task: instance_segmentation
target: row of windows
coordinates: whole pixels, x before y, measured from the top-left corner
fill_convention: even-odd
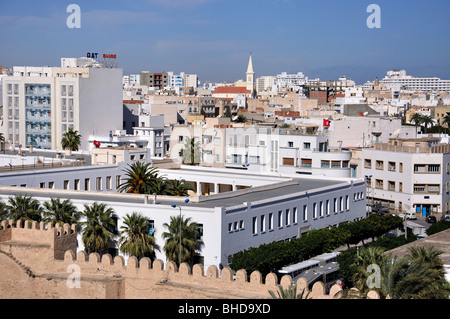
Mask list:
[[[313,220],[334,214],[341,213],[350,209],[350,195],[333,198],[333,200],[327,200],[316,202],[311,205],[303,205],[300,211],[298,207],[289,208],[284,210],[280,210],[276,213],[272,212],[267,215],[266,214],[258,216],[252,217],[252,234],[264,233],[267,231],[273,231],[275,227],[279,229],[293,225],[297,225],[300,217],[302,222],[307,222],[311,217]],[[240,220],[228,223],[228,232],[233,232],[240,231],[245,229],[245,224],[244,220]],[[354,193],[353,200],[358,201],[364,199],[364,192],[358,192]],[[311,209],[312,216],[310,216],[308,210]]]
[[[403,171],[403,163],[399,162],[397,167],[397,163],[392,161],[388,161],[387,164],[387,170],[392,172],[396,172],[398,168],[398,172],[402,173]],[[384,170],[385,168],[384,160],[376,160],[375,163],[375,168],[378,170]],[[364,167],[368,169],[372,169],[372,160],[370,159],[365,159],[364,162]]]
[[[414,164],[414,173],[441,173],[441,164]],[[387,161],[387,170],[392,172],[396,172],[398,168],[398,172],[403,172],[403,163],[399,162],[397,168],[397,163],[392,161]],[[385,160],[376,160],[374,168],[378,170],[385,170]],[[372,168],[372,159],[364,159],[364,167],[368,169]],[[449,168],[446,169],[449,171]]]
[[[82,190],[91,191],[91,178],[85,178],[83,179],[65,180],[63,182],[63,189],[68,190],[72,189],[75,190]],[[101,177],[95,177],[95,191],[103,191],[103,182],[102,184],[103,178]],[[50,181],[48,182],[41,182],[39,185],[40,188],[46,188],[55,189],[55,181]],[[106,182],[105,184],[106,190],[113,190],[113,180],[112,176],[106,176]],[[116,174],[115,181],[115,188],[117,189],[121,182],[121,176]]]

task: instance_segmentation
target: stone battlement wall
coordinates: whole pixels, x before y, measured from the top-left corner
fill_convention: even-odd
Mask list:
[[[5,275],[0,276],[0,298],[109,298],[136,299],[140,298],[165,299],[176,298],[180,299],[237,298],[250,299],[270,298],[269,291],[278,291],[278,284],[286,288],[292,284],[292,278],[284,275],[279,282],[276,275],[271,273],[264,278],[257,270],[248,277],[245,270],[234,271],[227,267],[221,270],[212,265],[206,271],[202,265],[196,264],[192,268],[184,262],[179,268],[174,262],[165,263],[161,260],[152,261],[148,258],[129,257],[126,263],[122,256],[113,257],[107,253],[101,256],[97,253],[87,254],[83,251],[76,253],[76,226],[63,225],[64,227],[33,223],[24,223],[2,222],[0,232],[0,272]],[[309,297],[315,299],[330,299],[343,288],[335,284],[326,295],[324,286],[321,282],[314,284]],[[296,283],[299,294],[304,288],[308,291],[306,280],[301,279]],[[371,298],[378,298],[377,294],[371,294]],[[68,248],[62,253],[63,248]]]

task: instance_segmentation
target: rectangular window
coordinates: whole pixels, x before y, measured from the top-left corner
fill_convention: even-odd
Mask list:
[[[269,219],[268,230],[273,230],[273,213],[269,213]]]
[[[415,164],[414,167],[414,173],[425,173],[426,171],[426,165],[424,164]]]
[[[98,191],[102,190],[102,179],[101,177],[97,177],[96,180],[96,190]]]
[[[365,159],[364,162],[364,167],[367,168],[371,168],[372,161],[370,160],[372,159]]]
[[[394,162],[388,162],[388,170],[391,171],[395,171],[396,169],[396,163]]]
[[[54,187],[54,182],[52,181],[48,183],[48,188],[53,189]]]
[[[326,215],[330,215],[330,201],[328,200],[326,200]]]
[[[253,217],[252,226],[252,234],[255,234],[253,235],[257,234],[257,217]]]
[[[112,188],[112,180],[111,176],[107,176],[106,179],[106,188],[107,190],[111,190]]]
[[[323,201],[320,201],[319,206],[319,216],[322,217],[323,217],[324,213],[323,206]]]
[[[265,232],[265,215],[263,215],[259,218],[261,219],[260,225],[260,229],[261,233],[264,232]]]
[[[334,213],[337,213],[338,211],[338,199],[336,198],[334,198]]]
[[[395,191],[395,181],[388,181],[388,190],[393,191]]]
[[[297,207],[294,207],[293,210],[293,223],[296,224],[297,224]]]
[[[379,170],[383,170],[384,168],[384,161],[380,160],[377,160],[376,163],[376,169]]]
[[[69,189],[69,180],[64,180],[64,189],[67,190]]]
[[[74,182],[74,190],[80,190],[80,181],[79,179],[75,179]]]
[[[375,184],[375,188],[379,189],[383,189],[384,185],[384,181],[380,179],[376,179]]]
[[[288,209],[286,209],[285,223],[287,226],[290,225],[290,210]]]
[[[121,183],[121,176],[120,175],[116,175],[116,188],[120,188],[119,187]]]
[[[307,221],[307,205],[304,205],[303,208],[303,221]]]
[[[313,203],[313,219],[317,219],[317,203]]]
[[[302,158],[301,161],[301,167],[303,167],[310,168],[312,165],[312,159],[310,159]]]
[[[349,210],[349,195],[346,195],[345,208],[345,210]]]
[[[282,227],[283,226],[282,221],[283,221],[282,218],[282,211],[279,211],[278,214],[278,227]]]
[[[84,182],[84,187],[85,185],[84,189],[87,191],[91,190],[90,189],[90,179],[88,178],[86,178]]]

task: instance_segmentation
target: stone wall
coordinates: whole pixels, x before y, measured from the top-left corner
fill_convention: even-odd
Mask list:
[[[2,221],[0,230],[0,299],[13,298],[96,299],[205,299],[214,298],[253,299],[270,298],[269,290],[277,291],[280,283],[284,288],[292,284],[291,276],[284,276],[280,282],[275,274],[268,274],[265,278],[257,271],[250,274],[249,279],[244,269],[234,273],[229,267],[219,271],[218,267],[212,266],[205,270],[199,263],[191,268],[186,262],[178,268],[175,263],[156,260],[152,263],[150,259],[130,257],[125,265],[125,259],[120,256],[114,258],[107,254],[101,256],[95,253],[88,255],[83,251],[76,253],[76,226],[63,225],[64,227],[33,223],[9,223]],[[325,293],[324,284],[315,283],[308,297],[315,299],[330,299],[342,289],[338,284],[332,287],[329,294]],[[297,282],[299,292],[307,286],[306,281],[302,279]],[[371,294],[372,298],[378,298],[377,294]]]

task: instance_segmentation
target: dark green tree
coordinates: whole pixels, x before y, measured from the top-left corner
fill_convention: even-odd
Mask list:
[[[154,260],[154,250],[156,242],[154,237],[149,232],[149,219],[137,212],[133,212],[131,215],[127,214],[123,219],[123,224],[121,227],[121,236],[119,240],[119,248],[121,252],[127,255],[134,256],[138,258],[148,257]]]

